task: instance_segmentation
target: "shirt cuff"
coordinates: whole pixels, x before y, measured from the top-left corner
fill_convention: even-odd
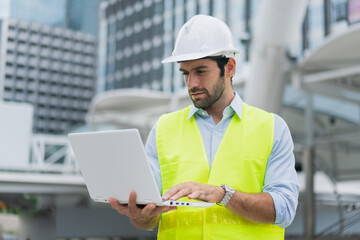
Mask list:
[[[286,215],[287,208],[286,204],[282,198],[278,193],[274,192],[268,192],[271,196],[273,200],[275,209],[276,217],[274,224],[275,225],[284,228],[291,224],[289,224],[287,218],[286,220],[287,214]]]

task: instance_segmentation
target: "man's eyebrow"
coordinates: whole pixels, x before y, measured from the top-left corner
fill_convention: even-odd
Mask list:
[[[192,70],[197,70],[207,68],[209,67],[205,65],[199,65],[201,66],[197,66],[191,69],[190,68],[190,72]],[[184,72],[189,72],[187,70],[180,68],[179,71]]]

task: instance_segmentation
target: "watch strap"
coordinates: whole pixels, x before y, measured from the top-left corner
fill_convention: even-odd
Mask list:
[[[225,206],[226,206],[235,193],[235,190],[223,184],[220,186],[225,190],[225,194],[219,203]]]

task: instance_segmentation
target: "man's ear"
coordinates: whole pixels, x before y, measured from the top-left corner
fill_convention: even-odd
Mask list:
[[[236,66],[236,62],[234,58],[229,58],[228,62],[225,66],[225,76],[230,78],[235,74]]]

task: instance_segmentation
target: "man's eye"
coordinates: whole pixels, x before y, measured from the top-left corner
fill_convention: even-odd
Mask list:
[[[206,72],[207,71],[197,71],[198,74],[202,74]]]

